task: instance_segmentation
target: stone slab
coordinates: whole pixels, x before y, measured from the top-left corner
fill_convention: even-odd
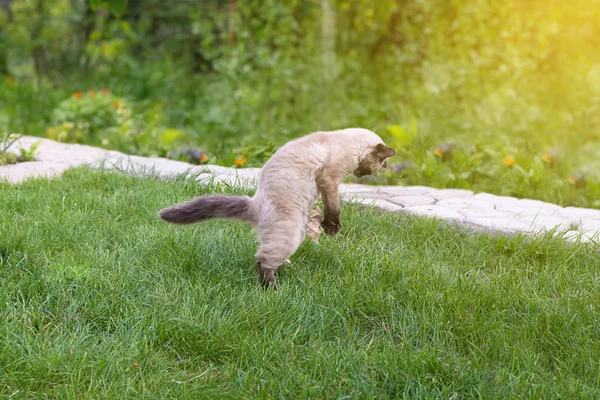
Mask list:
[[[579,230],[584,231],[591,231],[600,230],[600,220],[586,220],[582,222],[577,226]]]
[[[596,209],[583,208],[573,207],[566,207],[557,211],[557,215],[562,216],[564,215],[577,220],[596,219],[600,219],[600,210]]]
[[[87,164],[92,164],[98,161],[111,156],[127,156],[124,154],[116,151],[112,151],[85,145],[64,143],[57,142],[49,139],[37,137],[24,136],[12,145],[10,150],[18,152],[19,149],[29,150],[34,143],[41,142],[35,153],[35,161],[48,161],[56,163],[66,163],[75,166]]]
[[[545,232],[554,230],[560,232],[568,231],[574,228],[575,226],[574,222],[569,219],[551,216],[543,215],[538,215],[529,217],[524,215],[517,215],[517,220],[526,224],[530,225],[530,229],[533,231]]]
[[[600,231],[589,231],[585,232],[573,230],[562,233],[557,233],[561,238],[566,240],[570,242],[579,243],[584,243],[593,244],[597,245],[600,244]]]
[[[466,221],[468,223],[490,231],[499,231],[505,233],[527,232],[531,232],[530,228],[531,226],[515,219],[511,217],[499,218],[489,218],[481,217],[479,218],[467,218]]]
[[[458,209],[458,212],[468,219],[469,218],[506,218],[511,216],[511,214],[502,212],[494,209],[495,208],[483,207],[475,207],[473,208],[464,208]]]
[[[561,208],[548,203],[541,204],[523,203],[515,202],[510,204],[503,203],[495,204],[495,208],[498,210],[517,214],[536,215],[552,216],[556,214]]]
[[[29,178],[47,178],[59,176],[72,165],[66,163],[45,161],[35,161],[33,162],[26,162],[10,165],[0,166],[0,180],[7,180],[13,183],[20,183]]]
[[[377,191],[385,193],[391,196],[416,195],[431,195],[438,192],[438,189],[421,186],[407,186],[409,187],[401,186],[377,186]]]
[[[494,204],[490,202],[484,200],[478,199],[475,196],[470,198],[455,198],[445,199],[441,200],[436,203],[437,205],[458,210],[459,209],[475,209],[473,208],[481,209],[485,209],[494,210]]]
[[[350,201],[365,206],[370,207],[374,207],[388,211],[395,212],[403,210],[403,207],[399,205],[390,202],[382,199],[372,198],[364,198],[360,199],[354,199]]]
[[[400,205],[404,207],[416,206],[425,205],[430,205],[436,203],[436,199],[430,196],[426,195],[420,195],[416,194],[414,195],[394,196],[388,199],[389,202]]]
[[[365,192],[369,192],[373,191],[373,187],[371,186],[355,184],[341,184],[339,188],[339,193],[341,194],[358,193]]]
[[[388,196],[377,191],[370,192],[362,192],[346,193],[342,193],[340,196],[342,200],[353,202],[361,202],[362,200],[375,199],[383,199],[385,200]]]
[[[436,200],[451,199],[455,199],[466,198],[474,196],[473,192],[471,190],[461,189],[440,189],[431,194]]]
[[[406,207],[403,212],[409,213],[414,215],[440,219],[452,221],[462,221],[466,218],[456,210],[454,209],[443,207],[436,205],[427,205],[421,206]]]

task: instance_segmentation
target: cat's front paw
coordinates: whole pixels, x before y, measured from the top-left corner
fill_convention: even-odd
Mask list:
[[[332,236],[338,233],[341,229],[341,224],[339,220],[340,219],[338,219],[333,221],[331,220],[323,220],[321,224],[323,231],[327,234]]]

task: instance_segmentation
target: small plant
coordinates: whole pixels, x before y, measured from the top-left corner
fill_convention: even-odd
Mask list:
[[[33,161],[35,153],[41,142],[41,140],[31,145],[29,151],[22,148],[19,151],[19,155],[8,151],[10,147],[22,137],[21,135],[13,134],[4,134],[2,140],[0,144],[0,167],[9,164],[15,164],[21,162]]]
[[[41,141],[37,141],[30,146],[29,150],[25,150],[24,148],[20,148],[20,153],[18,157],[19,162],[28,162],[33,161],[35,157],[35,153],[37,149],[41,143]]]
[[[12,135],[4,134],[2,141],[0,144],[0,167],[9,164],[15,164],[18,162],[18,158],[16,154],[8,151],[8,150],[12,145],[14,143],[18,140],[20,136],[16,135]]]
[[[9,152],[3,152],[1,153],[0,154],[0,166],[3,166],[9,164],[16,164],[18,161],[16,154]]]

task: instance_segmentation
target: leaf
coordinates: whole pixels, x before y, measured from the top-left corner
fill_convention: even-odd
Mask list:
[[[161,142],[166,145],[168,145],[172,144],[175,140],[179,138],[184,135],[179,131],[174,129],[168,129],[164,131],[160,137]]]
[[[386,129],[391,135],[394,138],[396,146],[407,146],[413,142],[414,135],[403,128],[399,125],[391,125]]]

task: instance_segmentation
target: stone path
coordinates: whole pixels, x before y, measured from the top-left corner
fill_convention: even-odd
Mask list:
[[[535,234],[551,231],[570,241],[580,241],[598,244],[600,235],[600,210],[569,207],[564,208],[557,205],[536,200],[499,196],[483,193],[475,194],[469,190],[451,189],[438,189],[420,186],[403,187],[397,186],[370,186],[349,184],[340,186],[340,193],[343,200],[356,202],[394,212],[401,212],[415,215],[438,218],[460,226],[465,226],[471,229],[508,234],[519,233]],[[234,169],[209,165],[199,166],[163,158],[151,158],[127,155],[122,153],[83,145],[59,143],[51,140],[26,136],[14,145],[16,151],[20,147],[27,149],[35,142],[42,141],[36,153],[36,161],[0,167],[0,180],[5,179],[17,183],[31,177],[49,177],[58,175],[67,169],[75,166],[88,165],[94,168],[118,169],[131,174],[170,177],[185,174],[203,184],[213,182],[232,186],[253,187],[260,172],[259,168]]]

